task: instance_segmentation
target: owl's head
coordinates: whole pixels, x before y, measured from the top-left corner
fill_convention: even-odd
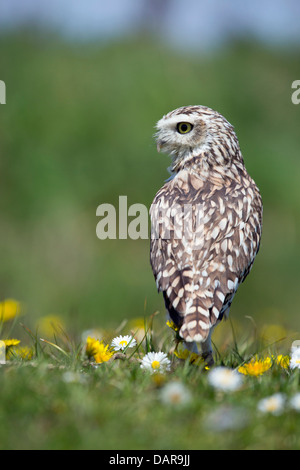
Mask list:
[[[187,158],[205,153],[209,153],[217,147],[227,147],[228,153],[235,153],[239,148],[238,142],[232,125],[219,113],[207,107],[198,105],[200,106],[187,106],[176,109],[170,112],[157,122],[156,127],[157,131],[155,135],[158,151],[170,154],[173,158],[173,162],[178,162]]]

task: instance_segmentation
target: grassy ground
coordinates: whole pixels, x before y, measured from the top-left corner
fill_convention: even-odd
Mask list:
[[[140,336],[136,347],[117,354],[107,361],[99,364],[85,355],[85,341],[79,342],[57,330],[55,339],[50,336],[47,343],[29,332],[34,353],[30,360],[24,359],[24,352],[12,347],[9,361],[0,367],[1,404],[0,409],[0,449],[154,449],[174,450],[209,449],[300,449],[300,410],[296,411],[289,405],[291,398],[299,391],[300,370],[279,365],[274,358],[278,357],[278,347],[252,329],[250,334],[240,336],[240,342],[236,343],[232,325],[224,324],[223,341],[218,345],[215,368],[222,365],[229,369],[237,369],[255,357],[266,361],[266,357],[273,357],[273,365],[261,375],[257,376],[239,374],[243,381],[237,390],[227,391],[210,383],[210,373],[213,369],[206,369],[203,363],[191,364],[189,359],[181,360],[174,355],[174,345],[173,332],[156,317],[146,321],[146,337]],[[139,366],[148,350],[162,350],[167,353],[171,363],[171,370],[152,374]],[[284,409],[271,409],[264,412],[259,410],[260,401],[278,393],[285,399]],[[170,395],[167,403],[162,397],[167,385],[175,383],[184,386],[184,392],[174,397]],[[108,345],[113,336],[121,332],[106,331],[102,332]],[[121,333],[130,333],[129,325],[125,325]]]
[[[221,111],[235,126],[248,170],[260,188],[264,203],[264,230],[261,250],[251,274],[239,292],[232,307],[232,314],[241,317],[252,315],[258,323],[284,321],[286,327],[293,327],[297,316],[299,273],[299,220],[300,200],[298,186],[300,176],[299,149],[299,107],[291,103],[291,84],[299,74],[299,63],[297,54],[269,51],[250,44],[236,45],[212,56],[202,57],[183,55],[143,38],[127,40],[113,44],[64,44],[57,39],[26,33],[20,36],[0,37],[1,75],[7,86],[7,104],[1,107],[0,124],[0,211],[1,215],[0,242],[2,249],[0,275],[0,299],[14,297],[26,304],[31,319],[50,314],[60,314],[82,328],[121,321],[126,318],[152,313],[163,308],[163,301],[157,294],[149,262],[149,240],[99,240],[96,236],[96,208],[103,203],[118,204],[119,195],[128,195],[128,205],[138,202],[149,206],[156,192],[167,177],[168,157],[157,154],[153,138],[154,124],[164,113],[184,104],[204,104]]]
[[[218,349],[217,364],[235,368],[254,354],[288,354],[292,340],[299,339],[299,185],[300,171],[299,148],[299,107],[291,103],[291,84],[300,74],[298,55],[295,51],[267,50],[250,43],[234,44],[222,51],[205,57],[175,51],[146,38],[133,38],[110,44],[67,44],[57,38],[25,32],[0,37],[1,79],[6,82],[7,104],[0,109],[0,240],[1,252],[0,275],[0,301],[11,297],[22,303],[22,327],[18,320],[11,330],[9,322],[5,323],[0,339],[19,338],[22,346],[37,349],[30,362],[15,358],[0,368],[0,448],[159,448],[163,449],[230,448],[299,448],[299,416],[288,408],[279,416],[257,413],[259,399],[280,391],[290,398],[299,386],[299,374],[275,365],[261,377],[245,377],[243,388],[231,394],[216,392],[207,381],[208,373],[200,367],[179,363],[172,353],[173,345],[163,319],[163,300],[157,293],[150,266],[148,240],[99,240],[96,236],[96,207],[103,203],[118,204],[119,195],[128,195],[128,205],[138,202],[149,206],[156,192],[167,177],[168,158],[157,154],[153,140],[154,124],[165,112],[186,104],[205,104],[220,111],[235,127],[249,172],[260,188],[264,203],[264,222],[262,246],[250,276],[238,292],[231,309],[235,337],[229,324],[219,327],[213,339]],[[172,371],[167,373],[161,383],[142,371],[138,361],[149,348],[149,342],[140,346],[132,362],[117,360],[94,367],[85,361],[81,333],[94,327],[105,331],[105,341],[110,342],[121,322],[128,321],[121,332],[128,333],[130,321],[136,317],[149,318],[156,311],[161,312],[154,321],[153,348],[162,347],[172,361]],[[159,401],[161,387],[176,378],[189,389],[193,399],[185,409],[169,408]],[[50,315],[58,316],[69,339],[43,333],[43,321]],[[222,429],[222,418],[210,414],[227,411],[235,416],[245,415],[246,420],[231,429]],[[271,329],[284,332],[262,341],[262,336]],[[58,345],[63,351],[41,341],[41,337]],[[79,373],[72,382],[66,372]]]

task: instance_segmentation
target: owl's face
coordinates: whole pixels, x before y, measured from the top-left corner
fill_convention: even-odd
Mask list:
[[[224,145],[229,139],[237,140],[232,126],[222,115],[215,111],[204,106],[186,106],[174,110],[164,116],[156,125],[157,133],[155,134],[158,150],[171,155],[175,161],[188,157],[192,154],[197,155],[204,152],[209,152],[212,146]]]

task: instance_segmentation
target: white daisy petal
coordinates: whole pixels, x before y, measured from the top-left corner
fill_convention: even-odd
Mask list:
[[[220,366],[213,369],[209,372],[208,377],[208,381],[214,388],[225,391],[233,391],[238,390],[241,386],[243,382],[243,377],[239,373],[232,369],[225,367]]]
[[[292,353],[290,360],[290,367],[291,369],[300,368],[300,348],[296,348]]]
[[[296,340],[294,341],[293,342],[291,348],[291,354],[293,354],[297,352],[299,352],[300,354],[300,340]]]
[[[300,411],[300,392],[298,392],[292,397],[291,398],[289,403],[291,408],[292,408],[297,411]]]
[[[248,425],[249,419],[249,415],[247,411],[243,408],[230,406],[231,405],[224,405],[218,406],[218,404],[215,408],[206,415],[205,423],[207,428],[211,431],[216,432],[224,432],[234,430],[238,430],[243,428]]]
[[[283,409],[284,409],[285,399],[284,395],[280,393],[276,393],[278,394],[275,394],[260,400],[258,403],[258,410],[264,413],[270,413],[274,415],[278,415],[282,413]]]
[[[125,348],[132,347],[136,346],[136,341],[132,336],[128,335],[124,336],[120,336],[116,337],[112,340],[111,346],[117,351],[120,350],[124,350]]]
[[[152,373],[157,372],[163,372],[167,370],[170,370],[170,361],[165,353],[161,352],[148,352],[143,358],[141,364],[141,368],[148,370]]]
[[[163,404],[170,406],[179,407],[188,404],[191,400],[191,394],[189,390],[180,382],[175,382],[175,381],[167,384],[161,389],[160,394],[160,398]]]

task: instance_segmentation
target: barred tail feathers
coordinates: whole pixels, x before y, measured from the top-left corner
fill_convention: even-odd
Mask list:
[[[204,342],[208,337],[210,329],[217,321],[223,306],[225,296],[221,291],[217,289],[213,292],[206,292],[207,295],[204,298],[204,293],[200,291],[199,293],[196,291],[191,299],[187,303],[182,325],[179,332],[180,336],[187,342]]]

